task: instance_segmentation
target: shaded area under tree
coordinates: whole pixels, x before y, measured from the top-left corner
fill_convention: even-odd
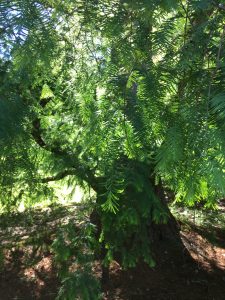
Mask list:
[[[223,299],[225,291],[225,271],[225,249],[214,245],[191,228],[182,223],[181,236],[185,246],[193,257],[194,261],[184,261],[176,250],[172,248],[167,251],[163,247],[159,247],[157,254],[161,257],[160,262],[152,270],[146,264],[138,264],[136,268],[124,271],[116,261],[112,262],[110,266],[110,282],[104,286],[104,299],[141,299],[155,299],[159,300],[168,299]],[[56,297],[60,284],[56,277],[57,271],[52,254],[51,244],[59,228],[70,220],[79,228],[81,213],[83,218],[86,214],[86,222],[88,222],[88,210],[84,204],[65,206],[53,206],[46,209],[35,209],[25,213],[2,215],[0,223],[1,233],[1,244],[6,249],[1,252],[5,255],[0,275],[1,300],[18,299],[45,299],[52,300]],[[95,261],[93,269],[96,276],[101,277],[100,261]],[[205,253],[205,260],[201,259]],[[225,213],[220,210],[218,214]],[[218,229],[218,233],[224,232]]]

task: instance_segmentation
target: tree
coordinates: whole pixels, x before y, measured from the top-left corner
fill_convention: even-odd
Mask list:
[[[99,224],[98,239],[103,246],[104,262],[108,262],[118,256],[124,267],[133,267],[140,259],[154,266],[154,248],[163,238],[166,247],[171,239],[178,244],[178,228],[166,204],[166,190],[172,190],[176,199],[190,206],[202,200],[208,206],[215,206],[218,198],[224,196],[225,178],[225,155],[224,54],[224,7],[216,1],[195,0],[185,1],[129,1],[118,0],[108,1],[14,1],[2,1],[0,5],[1,18],[6,15],[14,21],[10,25],[2,21],[1,40],[5,47],[2,57],[1,72],[1,105],[6,108],[1,111],[1,185],[3,204],[9,207],[22,199],[28,201],[52,193],[47,182],[64,179],[72,183],[76,182],[95,191],[96,197],[92,219]]]

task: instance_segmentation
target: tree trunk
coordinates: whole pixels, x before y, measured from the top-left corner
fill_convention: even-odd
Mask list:
[[[153,221],[149,229],[151,233],[152,239],[153,251],[155,259],[157,264],[163,263],[164,258],[168,258],[176,253],[177,258],[176,260],[183,264],[184,263],[190,260],[190,256],[181,239],[180,234],[180,225],[172,214],[169,208],[164,189],[161,180],[155,188],[156,194],[160,200],[162,205],[168,216],[168,221],[164,224],[165,223],[159,224],[155,224]]]
[[[103,264],[105,258],[108,250],[105,246],[107,243],[109,249],[109,245],[118,246],[113,255],[113,259],[123,265],[123,251],[128,253],[134,248],[138,249],[139,247],[138,242],[142,247],[143,240],[138,239],[142,233],[139,229],[140,225],[143,229],[143,235],[145,238],[146,245],[150,247],[152,256],[157,265],[162,264],[167,259],[169,259],[171,253],[171,258],[176,252],[176,258],[179,254],[181,264],[185,262],[187,258],[187,252],[186,252],[180,237],[179,230],[179,225],[169,210],[162,183],[161,182],[153,188],[156,196],[168,217],[167,223],[156,223],[150,215],[148,218],[143,218],[143,224],[139,224],[136,229],[135,225],[129,224],[125,224],[124,227],[127,231],[127,235],[121,235],[120,220],[130,209],[129,204],[133,205],[130,196],[133,192],[128,189],[120,200],[121,204],[121,208],[117,214],[108,213],[101,210],[101,205],[104,201],[102,195],[105,193],[99,193],[97,200],[97,208],[92,213],[90,217],[91,222],[96,225],[96,240],[99,241],[102,231],[104,234],[104,241],[101,242],[100,251],[97,258],[102,261],[102,285],[106,284],[109,280],[109,272],[108,267]],[[143,197],[143,194],[141,191],[135,194],[136,199]],[[145,259],[141,255],[137,258],[136,263],[140,262]],[[108,221],[109,228],[105,227]]]
[[[166,212],[168,216],[168,220],[166,224],[152,224],[153,230],[153,235],[155,236],[154,241],[156,242],[157,240],[161,241],[164,239],[172,241],[176,244],[179,244],[180,238],[179,231],[180,227],[178,222],[177,222],[175,218],[170,211],[163,186],[161,180],[157,186],[155,186],[155,193],[160,201],[162,206],[163,206],[164,211]]]

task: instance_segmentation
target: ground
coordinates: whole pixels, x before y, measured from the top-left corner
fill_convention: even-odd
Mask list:
[[[200,300],[220,300],[225,299],[225,210],[222,201],[218,211],[203,211],[191,209],[187,210],[181,207],[173,207],[172,211],[181,224],[181,237],[184,245],[193,258],[193,262],[184,260],[176,252],[170,251],[159,252],[162,258],[161,263],[151,270],[146,265],[140,264],[135,270],[123,271],[117,262],[112,262],[110,269],[110,283],[104,286],[104,299],[143,300],[147,299],[160,300],[183,300],[187,299]],[[52,300],[56,298],[60,284],[57,278],[57,270],[51,246],[59,227],[71,220],[79,227],[79,219],[76,214],[78,205],[82,211],[82,204],[64,206],[54,206],[43,209],[35,209],[19,213],[1,215],[0,222],[1,261],[0,282],[0,300],[24,300],[41,299]],[[100,276],[100,263],[96,261],[93,268],[96,276]]]

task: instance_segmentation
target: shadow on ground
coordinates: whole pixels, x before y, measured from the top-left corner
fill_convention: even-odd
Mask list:
[[[133,270],[123,271],[117,262],[112,262],[110,269],[110,283],[104,286],[104,294],[103,299],[150,300],[187,300],[191,299],[196,300],[220,300],[225,299],[225,266],[224,229],[221,222],[217,228],[216,240],[210,239],[207,235],[211,236],[210,230],[216,226],[214,214],[211,223],[205,226],[191,222],[190,215],[186,212],[189,225],[183,219],[181,235],[184,245],[193,258],[192,262],[186,260],[173,249],[159,253],[162,262],[151,270],[143,263]],[[5,214],[0,217],[0,225],[1,259],[0,284],[0,300],[22,299],[27,300],[51,300],[55,299],[60,285],[57,276],[57,267],[55,266],[51,246],[58,228],[70,220],[74,222],[75,226],[79,226],[80,219],[79,215],[82,211],[82,218],[88,221],[88,212],[83,205],[70,205],[64,206],[54,206],[44,209],[37,209],[15,214]],[[94,271],[98,277],[100,273],[100,264],[96,261]],[[218,211],[218,215],[225,212]]]

